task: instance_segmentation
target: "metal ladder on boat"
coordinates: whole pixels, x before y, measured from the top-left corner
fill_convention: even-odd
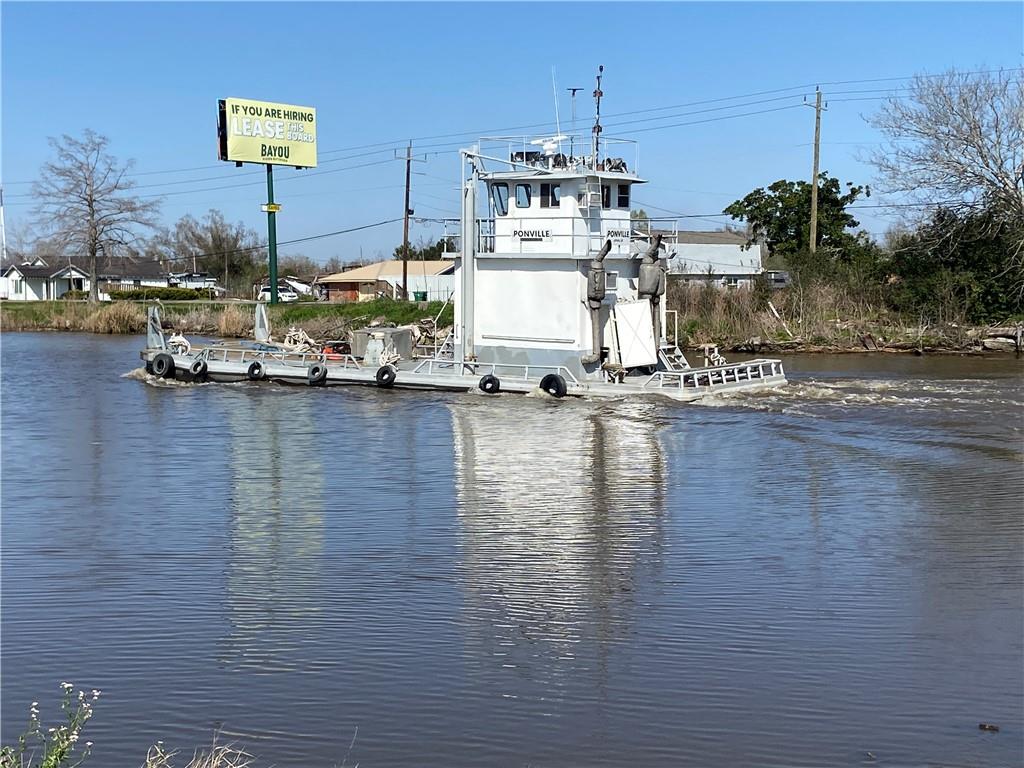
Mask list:
[[[658,355],[660,361],[667,371],[676,372],[687,370],[691,367],[679,347],[675,344],[660,347]]]
[[[437,359],[450,360],[454,360],[454,336],[453,332],[449,332],[440,346],[437,351],[436,357]]]

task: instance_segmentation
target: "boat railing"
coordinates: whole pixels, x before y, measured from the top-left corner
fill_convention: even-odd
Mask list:
[[[256,361],[264,362],[269,359],[283,364],[298,367],[307,367],[315,363],[323,363],[329,366],[356,369],[362,368],[359,362],[352,354],[343,354],[316,352],[291,352],[284,350],[263,350],[235,347],[223,347],[215,346],[201,349],[196,356],[209,362],[227,362],[242,363]]]
[[[562,132],[560,141],[556,136],[518,135],[486,136],[479,137],[477,144],[482,155],[483,164],[488,166],[493,162],[510,168],[534,168],[552,170],[566,168],[584,170],[593,168],[593,138],[590,130],[577,132]],[[610,159],[617,157],[625,162],[621,170],[635,175],[639,173],[639,142],[634,139],[601,135],[598,142],[597,170],[604,170]],[[550,151],[544,145],[549,143]]]
[[[417,366],[413,369],[413,373],[422,373],[431,374],[437,372],[451,373],[451,369],[459,368],[459,375],[474,375],[508,373],[508,378],[520,378],[524,379],[537,378],[548,373],[556,373],[564,377],[568,383],[575,385],[581,384],[576,376],[565,366],[557,365],[536,365],[485,362],[477,361],[457,361],[450,359],[431,358],[420,361]]]
[[[781,360],[767,359],[759,359],[743,362],[703,368],[689,369],[678,371],[658,371],[648,377],[642,385],[644,389],[656,390],[666,388],[701,391],[710,390],[717,386],[769,379],[783,376],[784,372]]]

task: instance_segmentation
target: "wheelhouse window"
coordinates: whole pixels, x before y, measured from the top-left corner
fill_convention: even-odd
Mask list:
[[[529,208],[531,203],[532,190],[530,184],[516,184],[516,208]]]
[[[556,208],[560,207],[560,184],[554,184],[542,183],[540,186],[540,206],[543,208]]]
[[[618,184],[617,201],[617,207],[628,209],[630,206],[630,185],[626,184]]]
[[[507,183],[496,183],[491,186],[492,201],[496,211],[496,215],[501,216],[507,215],[508,210],[509,189]]]
[[[602,185],[602,207],[606,209],[611,208],[611,189],[610,185]]]

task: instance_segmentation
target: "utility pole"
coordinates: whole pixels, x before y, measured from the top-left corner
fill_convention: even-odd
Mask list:
[[[809,248],[811,253],[815,253],[817,245],[817,199],[819,168],[820,126],[822,107],[822,94],[820,88],[816,88],[815,119],[815,130],[814,143],[811,200],[810,241]]]
[[[402,277],[402,289],[403,299],[408,301],[409,297],[408,288],[408,267],[409,233],[410,197],[411,175],[411,139],[407,145],[405,179],[404,213],[403,222],[403,249],[402,258],[403,262]]]
[[[273,165],[269,163],[266,166],[267,172],[268,204],[264,207],[268,215],[268,242],[269,264],[270,298],[270,304],[275,306],[278,302],[277,275],[277,249],[276,226],[276,212],[279,208],[274,201],[273,178]]]
[[[6,228],[4,215],[3,192],[2,186],[0,189],[0,234],[2,234],[2,263],[6,268],[7,264],[7,251]]]

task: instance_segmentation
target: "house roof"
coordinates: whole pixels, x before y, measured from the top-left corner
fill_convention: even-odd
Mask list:
[[[54,268],[46,266],[37,266],[29,264],[22,264],[9,266],[4,273],[5,277],[15,270],[25,278],[49,278],[54,272]]]
[[[159,262],[148,260],[133,261],[127,258],[112,257],[98,260],[97,269],[99,279],[148,278],[166,278],[168,273]]]
[[[355,282],[373,282],[391,277],[401,277],[403,261],[396,259],[392,259],[338,273],[322,276],[318,279],[318,283]],[[408,265],[408,273],[410,277],[430,276],[445,274],[454,271],[454,262],[449,260],[409,260]]]

